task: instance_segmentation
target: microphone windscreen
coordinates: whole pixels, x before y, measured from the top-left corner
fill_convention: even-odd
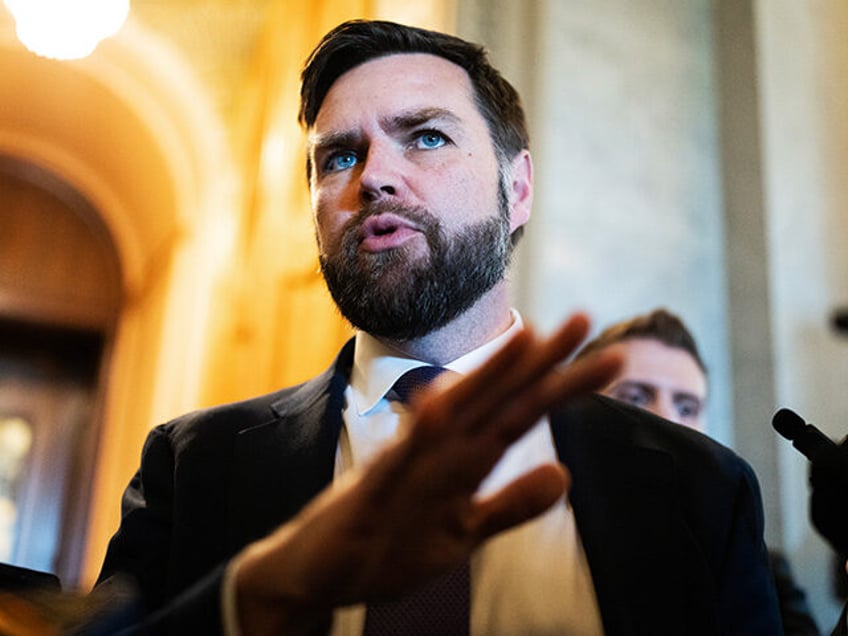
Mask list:
[[[838,309],[833,313],[832,322],[833,328],[840,332],[848,334],[848,308],[841,308],[843,309]]]
[[[806,424],[803,418],[790,409],[782,408],[775,413],[772,422],[773,427],[780,435],[789,440],[795,440],[804,430]]]

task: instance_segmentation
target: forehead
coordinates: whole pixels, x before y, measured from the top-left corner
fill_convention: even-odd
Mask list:
[[[611,345],[623,354],[624,362],[618,380],[634,380],[679,391],[685,391],[702,397],[707,395],[707,383],[705,375],[693,357],[684,349],[668,346],[656,340],[641,338],[633,338]]]
[[[369,115],[390,115],[393,111],[421,109],[436,107],[449,109],[464,117],[480,117],[475,104],[473,90],[469,77],[463,68],[439,56],[421,53],[393,54],[367,61],[342,74],[331,86],[322,103],[315,122],[314,129],[321,130],[331,125],[336,126],[343,125],[346,120]]]

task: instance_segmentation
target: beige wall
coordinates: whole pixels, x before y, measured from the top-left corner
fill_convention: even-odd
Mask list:
[[[829,551],[807,521],[806,462],[769,425],[778,406],[793,407],[837,439],[848,433],[848,338],[835,336],[827,325],[833,307],[848,304],[848,220],[844,166],[848,151],[848,70],[848,6],[841,0],[810,1],[665,0],[535,0],[516,6],[506,0],[467,0],[459,4],[458,32],[489,44],[495,58],[524,92],[530,115],[537,180],[536,208],[516,267],[517,300],[526,315],[548,327],[576,308],[589,310],[601,325],[662,304],[680,313],[695,331],[710,370],[709,432],[747,458],[757,471],[763,490],[769,544],[784,547],[824,629],[833,627],[837,606],[829,592]]]
[[[778,404],[789,406],[837,440],[848,434],[848,337],[836,335],[828,326],[828,318],[835,307],[848,305],[848,185],[844,163],[848,160],[848,82],[848,5],[840,0],[818,0],[800,3],[789,0],[758,0],[755,4],[763,119],[763,167],[769,252],[768,267],[771,296],[770,313],[773,318],[774,381]],[[807,462],[787,443],[780,444],[779,469],[784,517],[784,544],[798,566],[822,616],[835,616],[835,607],[825,602],[828,586],[826,573],[831,566],[829,552],[807,522]]]

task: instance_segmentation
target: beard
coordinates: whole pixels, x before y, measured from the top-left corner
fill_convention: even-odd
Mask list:
[[[509,265],[512,248],[504,193],[499,193],[500,213],[488,219],[466,226],[451,236],[447,235],[438,219],[423,208],[413,208],[379,202],[365,208],[343,229],[341,249],[334,254],[320,254],[321,270],[329,290],[342,315],[354,326],[372,335],[398,341],[405,341],[422,337],[444,326],[466,311],[484,294],[504,278]],[[415,223],[426,239],[429,255],[416,256],[405,246],[375,253],[360,251],[358,236],[362,223],[370,216],[388,212],[394,213]]]

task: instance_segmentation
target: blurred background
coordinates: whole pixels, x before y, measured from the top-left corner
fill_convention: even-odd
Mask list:
[[[848,5],[841,0],[390,0],[132,0],[126,22],[85,57],[61,61],[32,52],[20,41],[10,0],[0,6],[0,561],[58,573],[66,586],[91,586],[119,516],[119,497],[138,464],[142,442],[149,428],[187,410],[266,392],[307,378],[327,366],[351,331],[334,311],[318,271],[303,164],[303,140],[295,120],[301,63],[323,33],[348,17],[379,17],[450,31],[488,45],[495,62],[522,93],[530,120],[537,187],[535,211],[513,268],[517,307],[544,331],[578,308],[590,312],[597,327],[661,305],[681,315],[695,332],[710,371],[709,432],[753,464],[763,488],[768,543],[785,551],[822,627],[834,625],[838,604],[830,583],[831,554],[807,521],[806,461],[771,429],[771,415],[782,405],[797,411],[837,440],[848,434],[848,338],[831,327],[833,311],[848,305],[848,183],[844,167],[848,144]],[[55,44],[75,28],[64,18],[48,39]]]

